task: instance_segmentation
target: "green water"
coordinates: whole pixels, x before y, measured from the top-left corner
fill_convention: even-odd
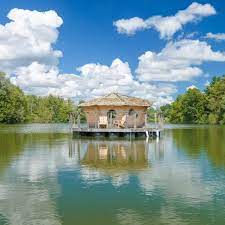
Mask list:
[[[149,225],[167,224],[176,225],[225,225],[225,127],[195,126],[180,126],[168,127],[160,140],[138,140],[134,141],[120,140],[73,139],[67,132],[68,128],[66,125],[18,125],[16,126],[0,126],[0,225],[10,224],[15,225],[56,225],[60,224],[71,225],[140,225],[144,224]]]

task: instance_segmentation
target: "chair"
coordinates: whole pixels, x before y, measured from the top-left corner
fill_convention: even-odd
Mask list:
[[[119,122],[119,120],[115,120],[114,123],[115,126],[119,128],[125,128],[125,125],[127,117],[125,114],[121,119]]]
[[[107,116],[100,116],[99,119],[98,124],[98,128],[107,128],[108,127],[108,123]]]

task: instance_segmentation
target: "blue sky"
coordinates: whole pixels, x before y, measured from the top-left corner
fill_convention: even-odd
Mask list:
[[[46,81],[39,82],[43,85],[32,84],[32,78],[30,84],[24,84],[23,79],[26,80],[36,75],[35,73],[27,75],[24,67],[28,67],[32,62],[36,62],[47,66],[47,69],[42,69],[50,75],[49,71],[52,69],[55,77],[70,73],[73,76],[96,76],[98,79],[107,80],[108,76],[101,76],[104,70],[104,66],[110,66],[115,59],[119,58],[123,63],[128,62],[130,71],[133,81],[140,80],[138,84],[134,87],[135,91],[125,89],[121,89],[123,93],[128,94],[136,93],[142,97],[153,98],[154,101],[159,101],[156,99],[167,96],[165,93],[156,97],[152,96],[154,92],[163,87],[162,92],[166,92],[165,86],[170,88],[167,94],[173,98],[178,94],[184,92],[188,86],[193,85],[203,89],[207,80],[210,81],[212,76],[225,74],[224,52],[225,42],[225,38],[218,41],[218,34],[225,33],[225,2],[220,0],[210,1],[197,1],[200,7],[206,4],[215,9],[216,13],[211,12],[206,16],[202,14],[197,18],[183,24],[181,29],[178,29],[172,36],[164,38],[160,37],[160,32],[155,24],[148,28],[141,28],[131,35],[125,32],[119,32],[118,27],[112,24],[121,19],[127,20],[136,17],[145,20],[159,14],[162,17],[173,16],[180,10],[186,10],[194,1],[164,0],[109,0],[107,1],[101,0],[95,1],[79,0],[42,0],[36,1],[18,0],[2,1],[0,11],[0,24],[4,26],[13,20],[6,17],[10,10],[17,8],[31,11],[35,10],[42,12],[54,10],[63,21],[62,25],[52,28],[53,30],[58,32],[57,40],[49,42],[52,49],[61,51],[62,57],[56,57],[58,62],[50,63],[36,55],[28,59],[26,64],[26,56],[22,60],[19,55],[16,59],[16,65],[1,68],[6,70],[14,83],[18,85],[28,93],[38,94],[42,95],[51,93],[55,94],[64,93],[61,87],[51,84],[55,82],[50,78],[49,88],[43,87],[48,85],[47,81],[45,86],[42,84]],[[176,79],[171,82],[170,75],[166,78],[160,79],[152,78],[152,67],[146,71],[137,73],[140,61],[137,59],[148,51],[158,54],[170,43],[175,43],[187,39],[205,43],[211,48],[213,52],[218,52],[222,54],[217,58],[210,53],[210,57],[196,59],[202,61],[196,65],[192,62],[188,66],[201,68],[201,75],[199,71],[195,71],[197,75],[188,75],[186,79]],[[82,89],[77,92],[67,96],[75,99],[82,98],[88,98],[89,95],[99,95],[107,91],[98,92],[92,87],[86,87],[84,92]],[[122,77],[122,82],[119,77],[115,76],[114,82],[116,91],[120,91],[120,84],[124,82]],[[83,66],[91,64],[101,65],[100,72],[96,71],[96,67],[91,66],[92,69]],[[104,90],[110,89],[107,83],[100,82]],[[106,74],[110,77],[116,72],[106,70]],[[207,33],[211,33],[216,36],[209,38],[205,37]],[[152,61],[148,59],[142,67],[146,68],[146,63],[151,63]],[[70,84],[70,89],[77,80],[73,80]],[[128,75],[129,71],[125,71],[125,76],[129,79]],[[85,67],[78,72],[77,67]],[[88,83],[88,79],[78,84]],[[146,87],[145,92],[140,92],[141,89]],[[119,80],[119,84],[116,86],[115,80]],[[0,53],[2,39],[0,37]],[[5,61],[4,65],[12,64]],[[148,90],[153,93],[148,96]],[[67,86],[67,93],[71,92]],[[49,53],[42,57],[47,58]],[[154,62],[159,61],[159,59],[154,59]],[[167,62],[163,61],[162,67]],[[14,33],[10,31],[13,38]],[[36,41],[39,42],[37,34]],[[29,41],[23,38],[24,42]],[[24,74],[23,78],[19,73]],[[3,43],[4,51],[6,47]],[[48,68],[52,66],[55,68]],[[94,81],[96,85],[96,78]]]

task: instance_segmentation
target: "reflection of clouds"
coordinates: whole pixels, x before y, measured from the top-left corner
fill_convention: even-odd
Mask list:
[[[130,209],[120,209],[116,215],[117,220],[119,224],[124,225],[139,225],[146,224],[143,220],[142,216],[135,211],[136,210]]]
[[[95,185],[102,185],[103,190],[109,183],[115,187],[107,190],[117,193],[128,190],[130,192],[123,195],[124,201],[118,200],[118,206],[116,202],[112,207],[117,207],[114,215],[117,223],[122,225],[131,224],[176,224],[187,225],[182,217],[187,218],[182,211],[194,203],[205,203],[204,208],[213,203],[213,194],[220,195],[219,200],[223,199],[224,193],[221,191],[224,186],[224,173],[219,177],[206,177],[212,180],[206,180],[203,169],[200,167],[203,163],[198,163],[188,158],[176,149],[173,145],[173,140],[169,135],[164,138],[157,141],[159,142],[149,140],[149,142],[142,141],[132,142],[132,150],[127,141],[123,146],[121,142],[114,141],[110,141],[107,153],[107,157],[103,157],[98,161],[97,155],[94,154],[95,147],[87,155],[87,150],[89,145],[87,140],[74,140],[68,143],[68,138],[57,140],[53,140],[50,144],[40,138],[37,143],[32,139],[25,146],[25,150],[15,157],[11,159],[12,162],[0,177],[0,217],[4,218],[10,225],[35,224],[58,225],[62,223],[55,204],[55,200],[60,194],[60,186],[57,179],[59,172],[64,171],[63,177],[68,171],[72,171],[75,176],[79,178],[79,188],[84,188],[85,184],[95,192]],[[91,163],[81,164],[80,163],[85,157],[89,157]],[[99,214],[104,213],[104,206],[100,206]],[[139,189],[136,184],[140,186],[144,193],[137,193]],[[96,141],[96,146],[104,146]],[[134,192],[134,199],[129,197]],[[62,196],[64,201],[69,196]],[[126,163],[129,158],[131,163]],[[116,199],[119,195],[113,195]],[[106,155],[103,150],[102,156]],[[66,182],[65,186],[71,184]],[[180,202],[179,206],[175,203]],[[151,198],[145,195],[151,195]],[[129,198],[128,202],[125,198]],[[141,205],[136,206],[136,203]]]
[[[173,147],[173,143],[169,137],[165,141],[166,148],[164,152],[163,160],[158,158],[159,151],[155,151],[157,146],[151,146],[149,154],[151,158],[152,167],[145,171],[141,171],[138,175],[139,181],[142,188],[147,195],[153,195],[157,189],[159,190],[169,198],[183,198],[190,203],[206,202],[212,199],[214,188],[203,181],[203,173],[200,166],[193,164],[193,162],[188,161],[179,157]]]
[[[126,172],[120,172],[122,173],[115,174],[112,178],[112,182],[113,186],[118,188],[119,187],[123,185],[129,184],[129,174]]]
[[[86,166],[82,166],[80,169],[80,175],[81,179],[85,182],[86,185],[91,185],[103,183],[107,183],[107,177],[104,173],[104,172],[101,171],[93,168],[90,168]]]
[[[205,202],[211,200],[213,190],[206,184],[201,181],[201,176],[197,168],[190,168],[190,165],[181,164],[177,163],[168,168],[168,166],[162,165],[156,166],[145,172],[140,172],[139,177],[141,187],[142,187],[146,194],[151,195],[154,193],[157,188],[162,189],[168,198],[173,198],[180,197],[184,198],[192,203]]]
[[[16,168],[17,172],[20,176],[24,176],[32,182],[41,180],[43,177],[50,176],[55,176],[59,169],[68,168],[72,167],[72,169],[76,167],[78,163],[78,159],[69,157],[68,149],[68,145],[67,144],[63,144],[61,145],[55,146],[54,145],[52,149],[46,149],[45,150],[46,146],[43,146],[43,148],[38,150],[32,150],[26,151],[21,155],[19,159],[13,162],[12,167]]]
[[[188,222],[183,219],[176,213],[176,209],[170,206],[163,206],[160,211],[159,222],[160,220],[162,224],[173,225],[185,225],[189,224]]]
[[[6,196],[8,196],[8,192],[9,188],[7,184],[0,184],[0,201],[6,199]]]
[[[31,142],[27,145],[24,152],[17,158],[15,158],[4,174],[4,175],[0,177],[0,212],[10,225],[35,224],[56,225],[61,224],[54,201],[54,197],[58,196],[60,192],[60,188],[57,179],[57,174],[60,170],[67,169],[65,170],[75,169],[78,164],[78,158],[69,158],[69,148],[67,140],[60,142],[55,141],[54,144],[48,145],[48,142],[40,145],[41,139],[39,142],[39,150],[35,144],[36,143]]]
[[[13,179],[13,182],[10,178],[1,179],[0,183],[4,183],[4,185],[1,185],[1,193],[3,193],[3,198],[0,198],[0,212],[6,219],[10,225],[34,224],[38,224],[55,225],[61,224],[57,214],[56,209],[54,203],[50,198],[50,194],[55,195],[58,191],[56,185],[57,182],[52,180],[48,185],[47,188],[45,183],[28,183],[22,179],[17,181]],[[16,171],[9,171],[12,172],[16,173]]]
[[[113,174],[107,174],[102,170],[96,169],[92,167],[93,168],[90,168],[86,166],[82,166],[80,169],[80,176],[83,181],[85,184],[86,185],[90,185],[103,184],[108,182],[111,180],[111,184],[115,187],[119,187],[123,185],[125,185],[129,183],[129,174],[125,172],[117,172]],[[109,178],[110,176],[111,178],[110,180]]]
[[[133,209],[127,209],[125,208],[119,209],[116,215],[117,222],[121,225],[142,225],[147,224],[151,225],[157,224],[178,225],[185,225],[189,224],[179,215],[177,214],[176,209],[170,206],[162,206],[157,214],[149,212],[149,217],[146,217],[144,212],[140,210],[137,211]]]

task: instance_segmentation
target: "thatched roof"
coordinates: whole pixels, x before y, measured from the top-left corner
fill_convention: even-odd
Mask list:
[[[132,97],[124,95],[122,95],[118,93],[111,93],[102,97],[96,98],[86,102],[85,102],[79,105],[82,107],[95,106],[143,106],[148,107],[152,105],[149,101],[141,98]]]

